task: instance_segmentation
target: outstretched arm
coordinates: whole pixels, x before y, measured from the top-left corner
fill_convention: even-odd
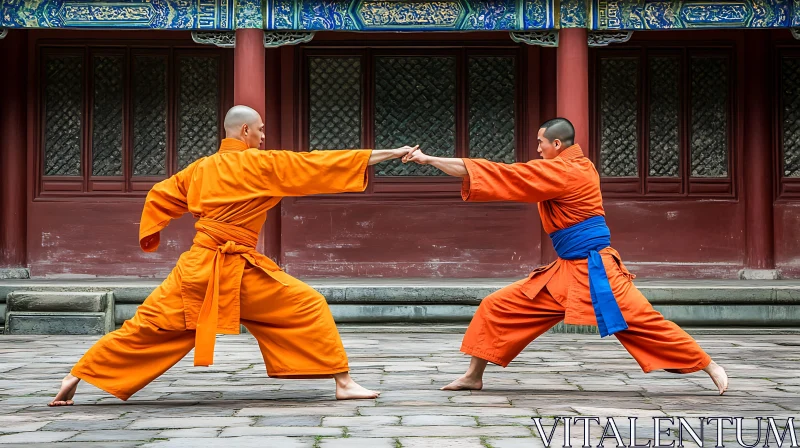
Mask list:
[[[462,178],[462,199],[472,201],[501,201],[540,202],[556,198],[566,192],[570,173],[563,161],[553,161],[537,160],[525,163],[503,164],[480,159],[443,158],[429,156],[417,150],[403,158],[403,162],[414,162],[433,166],[449,175]]]
[[[253,180],[255,189],[262,190],[266,195],[284,197],[364,191],[367,185],[367,166],[391,159],[402,158],[414,148],[404,147],[390,150],[336,150],[316,151],[301,153],[289,151],[252,151],[258,157],[259,173]]]

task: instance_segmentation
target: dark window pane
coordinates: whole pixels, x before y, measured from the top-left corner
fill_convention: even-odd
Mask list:
[[[95,56],[93,60],[93,80],[94,90],[92,124],[92,174],[96,176],[122,176],[123,106],[124,95],[123,86],[123,66],[124,62],[122,56]]]
[[[375,146],[380,149],[419,144],[421,149],[430,155],[450,157],[455,156],[455,134],[456,130],[455,107],[456,102],[455,73],[456,62],[454,57],[377,57],[375,63],[376,70],[375,77],[376,88],[375,109]],[[381,176],[403,176],[442,175],[440,171],[432,167],[413,164],[404,164],[396,160],[380,164],[376,172]]]
[[[726,177],[728,173],[728,151],[727,142],[729,82],[728,63],[727,59],[716,57],[691,57],[691,80],[691,175],[695,177]]]
[[[800,58],[783,58],[782,63],[782,89],[783,111],[783,177],[800,177]]]
[[[635,58],[603,58],[600,63],[600,174],[605,177],[638,177],[638,101],[637,97],[639,60]]]
[[[219,61],[217,57],[188,56],[179,58],[179,87],[180,91],[178,109],[178,170],[183,169],[199,158],[213,154],[218,150],[219,140],[219,113],[220,109],[219,88]]]
[[[309,150],[334,149],[355,149],[361,147],[362,114],[361,79],[361,59],[356,57],[332,58],[312,57],[309,61]]]
[[[679,177],[679,124],[680,90],[679,86],[680,72],[680,59],[672,57],[654,57],[649,59],[649,88],[650,92],[649,105],[649,175],[655,177]]]
[[[497,162],[512,163],[516,161],[515,148],[515,66],[513,57],[470,57],[469,62],[469,156],[475,158],[483,158]]]
[[[158,56],[136,56],[134,63],[134,79],[133,100],[134,104],[133,121],[133,174],[137,176],[156,175],[166,175],[167,119],[167,62],[166,57]]]
[[[83,83],[83,58],[79,56],[48,56],[45,61],[44,124],[44,176],[81,176],[81,169]]]

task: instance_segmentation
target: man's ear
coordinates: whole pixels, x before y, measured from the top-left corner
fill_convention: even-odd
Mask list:
[[[554,139],[552,143],[554,147],[558,150],[560,150],[562,146],[562,143],[560,139]]]
[[[247,124],[244,124],[242,127],[242,131],[243,135],[247,135],[249,128]]]

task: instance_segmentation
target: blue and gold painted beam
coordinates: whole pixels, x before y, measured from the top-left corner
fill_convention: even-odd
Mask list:
[[[449,31],[488,30],[527,31],[577,27],[595,30],[643,30],[721,28],[785,28],[800,27],[800,0],[745,0],[741,1],[597,0],[114,0],[2,0],[0,8],[0,28],[164,29],[206,31],[251,28],[278,30],[427,31]]]

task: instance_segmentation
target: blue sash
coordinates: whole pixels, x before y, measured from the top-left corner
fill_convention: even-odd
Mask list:
[[[601,256],[598,251],[610,246],[610,231],[603,216],[595,216],[570,227],[554,232],[549,235],[559,257],[566,260],[588,259],[589,282],[591,298],[597,321],[598,327],[601,337],[607,336],[628,328],[613,294]]]

